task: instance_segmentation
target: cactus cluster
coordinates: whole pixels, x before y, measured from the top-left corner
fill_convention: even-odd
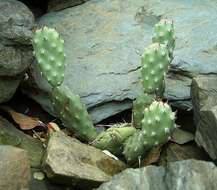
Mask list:
[[[43,77],[47,80],[52,87],[51,97],[51,101],[53,105],[54,110],[61,120],[66,128],[73,130],[79,138],[85,141],[90,141],[94,140],[97,135],[96,130],[93,125],[91,120],[84,105],[81,101],[79,96],[75,94],[66,87],[61,85],[64,79],[64,67],[65,63],[64,44],[64,40],[60,38],[58,32],[54,29],[46,27],[41,28],[43,29],[36,30],[35,34],[33,38],[33,43],[34,53],[36,58]]]
[[[46,78],[53,88],[51,94],[51,99],[54,109],[64,125],[66,127],[73,130],[79,138],[100,149],[105,149],[116,155],[124,155],[128,162],[134,162],[145,155],[145,153],[154,147],[165,143],[169,140],[172,133],[175,128],[175,115],[168,104],[164,103],[160,100],[163,96],[165,83],[164,78],[168,70],[173,57],[173,51],[175,46],[173,22],[166,20],[162,20],[155,26],[154,33],[152,40],[152,44],[146,48],[144,53],[141,58],[141,82],[143,90],[141,95],[134,101],[133,106],[132,123],[119,124],[97,135],[96,131],[85,107],[82,103],[79,96],[75,95],[70,89],[61,85],[64,79],[64,64],[65,58],[63,48],[63,41],[55,30],[45,27],[36,31],[33,41],[34,52],[43,76]]]

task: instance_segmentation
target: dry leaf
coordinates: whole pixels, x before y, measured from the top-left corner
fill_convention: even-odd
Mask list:
[[[46,125],[41,121],[37,118],[27,116],[27,115],[22,114],[15,111],[9,107],[3,106],[0,107],[0,108],[5,111],[9,114],[10,114],[13,119],[19,126],[22,130],[29,130],[35,128],[37,126],[41,126],[45,127]]]
[[[154,148],[148,153],[143,162],[144,166],[146,166],[157,162],[159,159],[161,152],[162,146],[156,146],[158,147]]]

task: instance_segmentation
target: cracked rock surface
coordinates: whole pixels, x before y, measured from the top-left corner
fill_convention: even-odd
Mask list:
[[[67,64],[64,84],[81,96],[82,100],[87,106],[94,122],[96,123],[110,116],[132,107],[132,100],[136,98],[141,91],[140,81],[140,57],[144,50],[150,43],[154,25],[162,18],[174,19],[176,35],[176,46],[174,54],[174,59],[171,66],[170,73],[167,77],[165,97],[169,99],[173,105],[182,109],[192,109],[190,93],[191,79],[199,74],[207,75],[211,73],[216,75],[217,71],[216,58],[217,60],[216,46],[217,42],[216,38],[217,28],[216,24],[217,14],[216,1],[212,0],[201,2],[190,1],[186,2],[175,0],[162,1],[154,0],[139,0],[135,1],[129,0],[118,0],[114,1],[110,0],[91,0],[81,5],[46,14],[38,20],[38,26],[45,25],[56,28],[65,42],[66,62]],[[35,91],[30,91],[28,87],[26,92],[43,106],[47,110],[52,113],[51,107],[48,101],[48,93],[50,89],[46,81],[42,79],[37,70],[37,64],[34,64],[32,71],[33,79],[35,83]]]

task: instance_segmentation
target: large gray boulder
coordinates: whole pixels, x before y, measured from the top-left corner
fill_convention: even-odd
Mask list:
[[[29,161],[27,152],[25,150],[11,146],[4,145],[0,145],[0,189],[3,190],[21,190],[28,189],[28,185],[29,183],[31,174],[30,169],[30,161]]]
[[[32,31],[34,23],[34,19],[33,15],[29,9],[22,3],[18,1],[14,0],[1,0],[0,3],[0,64],[0,85],[1,89],[0,94],[0,103],[9,100],[12,96],[16,90],[22,78],[20,76],[27,68],[31,63],[33,59],[32,53],[31,46]]]
[[[212,159],[217,159],[217,84],[217,76],[199,76],[195,78],[194,78],[192,82],[191,95],[192,93],[192,99],[194,110],[194,119],[196,126],[196,135],[195,139],[198,145],[203,147]]]
[[[157,190],[196,190],[194,189],[201,190],[211,190],[216,189],[217,185],[217,180],[216,182],[217,174],[217,167],[213,163],[209,162],[200,161],[192,160],[186,160],[184,161],[179,161],[170,163],[165,167],[148,166],[143,168],[135,169],[127,169],[120,173],[114,176],[111,181],[108,182],[101,185],[97,190]]]
[[[176,47],[170,73],[167,77],[165,97],[169,99],[173,105],[182,109],[191,109],[190,84],[193,77],[202,74],[206,75],[211,73],[216,74],[217,70],[216,60],[217,60],[216,46],[217,18],[217,8],[215,0],[203,1],[197,2],[192,0],[184,2],[180,0],[169,0],[165,1],[151,0],[139,0],[135,1],[131,0],[118,0],[114,1],[110,0],[94,0],[86,2],[82,5],[46,14],[38,20],[39,26],[47,25],[56,28],[65,41],[66,62],[67,64],[64,84],[81,96],[82,100],[87,106],[94,122],[98,122],[101,120],[131,107],[132,100],[141,92],[140,80],[140,57],[146,48],[150,43],[154,25],[162,18],[174,19],[176,34]],[[48,97],[49,87],[46,83],[40,76],[35,67],[32,74],[38,90],[32,92],[27,88],[27,93],[31,96],[50,112],[52,112]]]
[[[126,165],[122,162],[111,157],[107,155],[100,150],[88,145],[84,144],[80,142],[74,138],[69,137],[61,132],[52,133],[48,143],[47,150],[44,159],[43,163],[43,167],[49,179],[56,183],[71,186],[71,187],[76,186],[82,189],[91,189],[98,186],[102,183],[109,180],[113,175],[125,169]]]

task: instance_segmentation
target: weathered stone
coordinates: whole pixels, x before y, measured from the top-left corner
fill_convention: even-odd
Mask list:
[[[97,190],[145,190],[191,190],[195,189],[200,190],[212,190],[216,188],[217,184],[216,177],[217,179],[217,167],[213,163],[209,162],[200,161],[192,160],[187,160],[185,161],[179,161],[170,163],[165,167],[148,166],[143,168],[135,169],[127,169],[119,174],[115,175],[112,180],[101,185]]]
[[[48,0],[48,9],[49,13],[51,11],[56,11],[71,7],[85,3],[85,2],[89,0]]]
[[[34,17],[30,10],[22,3],[20,1],[12,0],[1,0],[0,3],[0,43],[5,45],[18,44],[28,45],[31,44],[32,33],[32,29],[34,24]]]
[[[212,159],[217,159],[217,84],[217,76],[199,76],[195,78],[194,78],[192,82],[192,86],[191,90],[193,106],[194,110],[194,119],[196,126],[196,142],[205,149]]]
[[[1,88],[0,95],[0,103],[4,102],[10,99],[14,93],[20,81],[16,76],[23,73],[31,63],[33,59],[33,56],[31,50],[31,45],[32,31],[34,23],[34,17],[31,12],[24,4],[19,1],[13,0],[1,0],[0,3],[0,90]],[[2,78],[2,76],[13,77],[9,79]]]
[[[4,120],[1,116],[0,119],[0,145],[10,145],[18,147],[26,150],[30,159],[31,163],[31,167],[41,168],[41,163],[44,151],[44,149],[41,142],[36,139],[35,139],[30,136],[26,135],[21,131],[19,130],[5,119]]]
[[[179,144],[184,144],[194,140],[194,134],[191,133],[178,128],[176,128],[173,133],[172,136],[172,137],[171,141],[176,143]]]
[[[62,132],[56,132],[52,133],[48,143],[47,150],[43,162],[44,170],[48,177],[56,183],[63,184],[71,186],[77,186],[86,189],[90,189],[99,185],[103,182],[108,181],[111,176],[125,169],[125,164],[106,155],[100,150],[88,145],[84,144],[73,138],[67,136]]]
[[[195,142],[191,142],[183,145],[179,145],[175,143],[169,143],[168,146],[165,147],[161,153],[159,164],[161,165],[165,165],[169,162],[179,161],[184,160],[191,159],[202,160],[206,160],[206,161],[210,160],[209,156],[207,155],[205,151],[199,148]]]
[[[141,91],[141,87],[139,82],[140,74],[140,57],[144,50],[151,41],[154,25],[162,18],[173,19],[176,33],[176,48],[174,54],[174,58],[170,70],[170,75],[167,76],[165,97],[170,100],[172,104],[179,108],[186,109],[191,109],[190,84],[193,77],[202,74],[206,75],[211,73],[216,74],[217,70],[216,59],[217,61],[216,44],[217,40],[215,36],[217,31],[216,14],[217,9],[215,0],[204,1],[199,3],[194,1],[190,1],[186,2],[170,0],[166,1],[150,0],[138,0],[133,2],[130,0],[121,1],[102,0],[100,1],[89,1],[80,6],[69,8],[59,11],[46,14],[39,21],[39,26],[45,25],[56,28],[65,40],[66,62],[67,64],[64,84],[80,95],[83,101],[87,106],[95,123],[107,117],[130,107],[132,100],[136,98]],[[45,83],[38,74],[34,81],[38,84],[39,93],[33,95],[35,99],[41,103],[43,107],[51,110],[51,106],[44,98],[50,89],[40,84]],[[206,7],[212,7],[210,10]]]
[[[29,161],[27,152],[25,150],[11,146],[4,145],[0,145],[0,189],[3,190],[16,190],[27,189],[31,174],[30,171],[30,163]]]
[[[3,89],[1,90],[0,91],[0,103],[8,101],[14,94],[16,90],[19,85],[21,79],[18,78],[0,77],[0,89]]]

